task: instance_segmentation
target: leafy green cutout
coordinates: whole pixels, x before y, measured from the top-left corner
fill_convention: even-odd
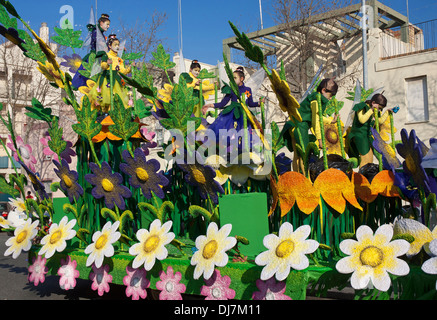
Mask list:
[[[82,109],[76,111],[76,114],[78,122],[77,124],[72,125],[73,130],[78,134],[91,141],[91,139],[101,131],[102,126],[100,123],[96,123],[97,118],[98,114],[97,110],[91,110],[91,105],[89,100],[87,96],[84,96],[83,102]]]
[[[63,29],[56,27],[54,28],[55,32],[59,35],[51,37],[52,40],[60,45],[67,47],[74,48],[82,48],[83,44],[83,42],[80,38],[82,33],[82,31],[74,31],[73,29],[67,28]]]
[[[26,108],[29,112],[26,113],[27,116],[34,119],[43,121],[48,123],[51,124],[54,116],[57,122],[60,118],[52,115],[52,109],[50,108],[45,108],[36,98],[32,98],[32,107],[26,107]]]
[[[162,44],[159,44],[157,48],[156,52],[152,52],[152,56],[155,58],[150,61],[150,63],[158,68],[159,68],[166,71],[176,66],[176,64],[175,63],[170,61],[170,54],[167,54]]]
[[[111,118],[114,123],[115,124],[109,127],[109,131],[116,136],[126,141],[127,141],[137,132],[139,127],[139,123],[132,121],[131,114],[131,109],[126,109],[121,99],[118,94],[116,94],[113,107],[110,113]]]
[[[236,41],[241,45],[245,52],[246,57],[255,62],[260,64],[264,64],[264,55],[262,51],[258,46],[254,46],[251,42],[250,40],[245,33],[240,33],[233,23],[229,21],[229,23],[234,32],[236,36]]]

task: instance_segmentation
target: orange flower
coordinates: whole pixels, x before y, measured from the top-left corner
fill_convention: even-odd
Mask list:
[[[290,171],[280,176],[277,185],[277,196],[280,202],[281,212],[282,217],[286,215],[291,210],[296,202],[301,211],[308,215],[312,213],[316,209],[319,204],[320,194],[313,186],[310,180],[303,175],[297,172],[292,172]]]
[[[400,197],[398,187],[395,186],[395,178],[393,172],[389,170],[383,170],[376,175],[373,179],[371,185],[372,192],[376,195],[380,194],[386,197]]]
[[[122,140],[122,139],[112,134],[109,130],[109,126],[114,125],[114,123],[110,117],[111,116],[107,116],[107,117],[103,119],[101,123],[102,127],[100,133],[93,137],[92,140],[94,143],[98,143],[106,139],[117,141]]]
[[[314,183],[314,187],[319,190],[325,202],[335,210],[341,214],[345,211],[346,205],[346,200],[352,205],[358,209],[362,210],[362,208],[359,204],[355,196],[354,187],[353,183],[349,179],[347,175],[343,172],[337,169],[332,168],[322,172],[317,178]]]
[[[251,94],[249,91],[247,91],[245,92],[246,98],[250,98]]]
[[[354,184],[355,188],[355,192],[356,196],[367,203],[371,203],[372,202],[376,199],[377,195],[378,194],[374,194],[372,190],[371,185],[368,181],[368,179],[363,175],[362,174],[353,172],[352,177],[352,183]]]

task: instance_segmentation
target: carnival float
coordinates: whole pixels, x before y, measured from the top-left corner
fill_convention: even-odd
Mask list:
[[[63,191],[64,198],[49,198],[34,167],[31,152],[14,130],[8,110],[0,119],[9,132],[9,141],[2,144],[9,157],[16,159],[23,167],[7,179],[0,177],[0,190],[11,197],[27,216],[25,222],[17,227],[1,217],[0,226],[12,236],[7,240],[5,256],[29,255],[29,282],[40,286],[47,275],[58,275],[61,289],[74,291],[77,279],[89,279],[92,289],[102,296],[114,285],[126,286],[126,296],[135,299],[146,298],[152,289],[161,300],[178,300],[191,296],[209,300],[305,300],[308,294],[322,298],[331,289],[353,288],[354,299],[436,299],[437,229],[431,229],[436,207],[437,177],[437,140],[431,139],[428,148],[413,131],[400,130],[401,141],[394,140],[393,109],[383,112],[384,102],[373,99],[383,94],[377,90],[363,90],[359,84],[349,98],[355,103],[349,118],[344,123],[338,113],[344,104],[333,96],[333,80],[317,79],[306,100],[298,102],[292,95],[283,70],[268,69],[262,51],[231,23],[231,27],[248,58],[259,65],[268,77],[281,109],[289,118],[282,131],[275,122],[265,123],[263,101],[253,102],[250,90],[242,84],[224,55],[226,82],[205,70],[194,70],[158,89],[146,66],[138,67],[134,62],[141,54],[129,53],[119,56],[120,42],[115,35],[104,35],[105,14],[89,28],[91,49],[72,72],[60,70],[79,57],[59,58],[30,27],[10,2],[1,0],[0,5],[0,31],[4,37],[19,47],[25,56],[37,62],[39,70],[52,85],[65,91],[64,102],[75,111],[76,121],[72,126],[78,140],[74,145],[65,141],[59,119],[34,98],[27,115],[49,125],[47,145],[54,155],[55,172],[59,179],[50,189]],[[221,150],[212,136],[204,134],[212,124],[205,122],[204,97],[214,92],[216,82],[231,104],[215,110],[215,130],[239,128],[240,136],[228,135]],[[172,137],[162,145],[157,145],[141,120],[154,116]],[[68,47],[81,48],[80,32],[69,29],[56,29],[58,36],[51,39]],[[158,46],[150,63],[165,74],[175,66],[162,46]],[[161,158],[172,159],[163,170],[159,162],[149,156],[150,150],[162,146]],[[25,199],[25,185],[32,185],[37,194],[36,199]],[[261,121],[248,109],[255,103],[261,107]],[[378,162],[363,164],[370,149]],[[293,161],[279,151],[285,147],[294,153]],[[71,156],[77,157],[77,167],[70,167]],[[24,31],[17,27],[18,20],[25,26]],[[366,121],[358,120],[367,115]]]

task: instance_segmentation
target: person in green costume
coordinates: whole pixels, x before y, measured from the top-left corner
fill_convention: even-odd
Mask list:
[[[320,126],[318,118],[317,96],[320,92],[321,96],[322,111],[324,112],[330,100],[337,94],[338,86],[336,82],[332,79],[323,79],[317,88],[317,91],[307,96],[300,104],[299,112],[302,118],[302,122],[297,123],[297,125],[290,121],[286,123],[282,131],[282,134],[286,142],[289,149],[294,152],[294,156],[293,167],[294,171],[298,171],[303,168],[303,163],[296,150],[296,144],[299,144],[305,152],[305,150],[310,141],[310,136],[309,132],[311,128],[314,133],[321,149],[322,147]],[[336,121],[336,117],[335,119],[332,121]]]
[[[374,109],[378,110],[379,117],[378,118],[380,125],[384,123],[392,110],[393,109],[389,109],[381,115],[382,110],[387,106],[387,100],[385,96],[381,94],[375,94],[371,99],[357,104],[353,107],[353,111],[355,112],[352,126],[348,134],[347,139],[349,145],[348,156],[358,158],[360,162],[359,168],[361,168],[366,165],[373,162],[373,150],[372,146],[373,138],[371,132],[371,127],[375,126]]]

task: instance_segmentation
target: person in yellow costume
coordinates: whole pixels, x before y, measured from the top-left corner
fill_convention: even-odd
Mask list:
[[[111,105],[110,75],[111,69],[113,81],[112,92],[114,96],[118,93],[126,108],[129,104],[129,90],[126,88],[124,80],[120,77],[119,73],[126,75],[131,72],[131,66],[135,66],[135,62],[130,66],[126,66],[122,58],[118,56],[120,46],[120,42],[114,33],[108,37],[108,53],[101,52],[96,55],[101,56],[101,63],[100,65],[103,71],[99,75],[96,82],[89,91],[88,96],[94,107],[100,109],[103,113],[107,113],[110,109]]]

